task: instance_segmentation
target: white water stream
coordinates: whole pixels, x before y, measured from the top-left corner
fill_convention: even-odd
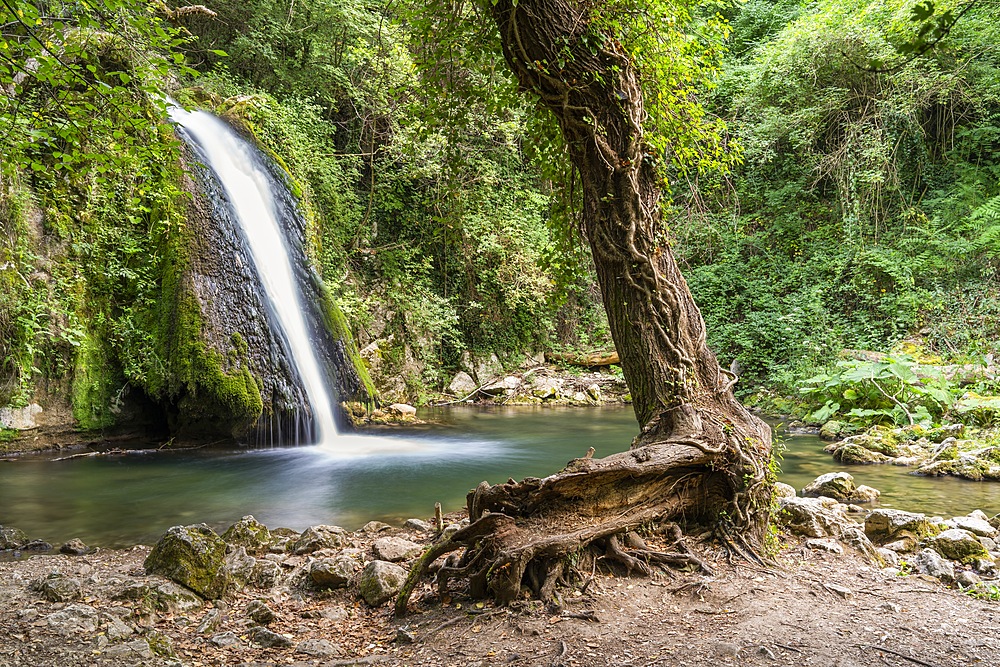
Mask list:
[[[268,299],[278,319],[278,324],[288,343],[292,363],[301,380],[313,414],[315,441],[320,444],[328,444],[337,437],[332,395],[323,376],[303,312],[303,303],[289,259],[290,254],[279,221],[270,175],[246,143],[230,126],[207,112],[189,112],[173,105],[169,114],[172,121],[182,127],[203,152],[207,165],[216,175],[231,204],[248,243],[251,254]]]

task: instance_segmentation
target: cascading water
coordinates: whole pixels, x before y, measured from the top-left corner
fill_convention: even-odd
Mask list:
[[[169,114],[172,121],[182,128],[187,139],[196,148],[223,188],[247,242],[255,267],[280,330],[287,344],[292,364],[301,381],[313,415],[313,438],[316,443],[328,444],[338,436],[333,410],[334,401],[315,351],[304,309],[303,298],[289,257],[291,253],[280,223],[270,172],[257,154],[230,126],[209,113],[196,111],[190,112],[173,105]]]

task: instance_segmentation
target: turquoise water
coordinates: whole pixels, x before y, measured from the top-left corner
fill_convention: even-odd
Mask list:
[[[599,457],[626,449],[638,430],[630,407],[613,406],[598,408],[450,408],[424,413],[443,424],[406,432],[391,432],[387,438],[355,439],[347,454],[326,446],[260,450],[210,450],[146,453],[55,461],[48,456],[0,462],[0,524],[18,526],[32,537],[58,544],[76,536],[91,545],[111,547],[153,542],[171,525],[204,522],[221,529],[248,513],[272,527],[285,526],[299,530],[321,522],[356,529],[372,518],[396,523],[411,517],[429,518],[437,501],[448,511],[462,509],[466,493],[484,479],[492,483],[552,474],[593,445]],[[1000,484],[914,477],[906,469],[889,466],[846,467],[857,481],[882,490],[881,505],[945,515],[960,514],[979,508],[991,515],[1000,511]],[[799,489],[821,473],[842,469],[822,448],[823,443],[813,436],[788,436],[781,479]]]

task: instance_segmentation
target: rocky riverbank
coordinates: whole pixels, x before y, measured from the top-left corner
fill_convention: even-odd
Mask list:
[[[871,665],[881,656],[891,665],[907,659],[936,667],[996,663],[1000,650],[1000,590],[996,567],[999,518],[978,513],[946,519],[884,509],[866,510],[826,496],[804,498],[781,486],[781,544],[773,568],[734,559],[706,537],[693,541],[715,575],[661,570],[650,578],[634,578],[604,566],[562,591],[558,605],[523,599],[503,608],[467,598],[463,589],[440,591],[428,583],[417,589],[407,617],[393,618],[390,605],[410,565],[426,546],[462,525],[462,516],[452,516],[443,531],[415,518],[399,528],[373,521],[354,533],[335,526],[314,526],[302,532],[267,528],[248,516],[220,535],[203,525],[172,527],[155,546],[106,551],[68,542],[63,554],[0,562],[0,667],[31,665],[245,665],[447,665],[484,667],[488,665]],[[821,477],[807,492],[849,496],[854,490],[848,474]],[[3,546],[25,549],[30,538],[6,527]]]

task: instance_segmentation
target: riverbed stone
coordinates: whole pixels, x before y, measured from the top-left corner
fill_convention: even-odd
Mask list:
[[[240,546],[235,549],[226,556],[225,561],[225,567],[234,586],[241,588],[253,584],[257,560],[253,556],[249,555],[244,547]]]
[[[396,562],[405,561],[419,556],[423,550],[422,546],[411,541],[397,537],[386,537],[375,540],[372,548],[377,559],[390,562]]]
[[[369,535],[373,535],[390,530],[392,530],[392,526],[382,521],[372,520],[363,525],[360,531],[365,534]]]
[[[889,542],[899,539],[907,534],[912,537],[921,538],[935,534],[939,531],[934,524],[923,514],[887,508],[877,508],[868,513],[865,520],[865,532],[875,543]]]
[[[310,553],[322,549],[340,548],[347,545],[349,538],[346,530],[339,526],[325,525],[317,525],[308,528],[291,544],[290,549],[295,556]]]
[[[267,552],[273,540],[269,529],[252,515],[246,515],[227,529],[221,537],[226,543],[235,547],[243,547],[249,555],[259,556]]]
[[[264,558],[256,560],[251,576],[250,585],[259,589],[267,589],[275,587],[281,579],[283,573],[280,565],[276,562]]]
[[[41,553],[50,551],[53,549],[53,545],[43,540],[39,540],[31,540],[24,544],[19,548],[23,551]]]
[[[112,642],[120,642],[130,637],[136,632],[135,628],[114,614],[103,614],[102,617],[105,636]]]
[[[550,399],[556,399],[560,397],[564,383],[562,379],[558,378],[543,376],[535,376],[532,381],[532,396],[545,400]]]
[[[233,583],[226,565],[226,543],[206,524],[185,526],[174,526],[159,540],[145,560],[144,566],[147,573],[164,576],[184,586],[209,599],[218,599],[224,595]]]
[[[49,628],[59,634],[65,636],[73,634],[90,634],[96,632],[99,624],[99,615],[96,609],[90,606],[82,604],[70,604],[61,610],[51,613],[45,619]]]
[[[361,568],[360,564],[353,558],[345,556],[340,556],[333,558],[326,558],[314,561],[310,566],[309,575],[311,582],[317,587],[323,589],[335,589],[347,586]]]
[[[210,643],[220,648],[239,648],[243,646],[242,640],[234,633],[230,631],[226,631],[212,636],[209,640]]]
[[[929,575],[938,579],[945,583],[950,583],[954,581],[955,577],[954,565],[949,561],[945,559],[936,551],[932,549],[924,549],[913,558],[913,565],[917,572]]]
[[[414,418],[417,411],[415,407],[411,405],[403,403],[394,403],[385,408],[389,413],[405,419]]]
[[[964,570],[956,574],[955,583],[962,589],[974,588],[982,584],[982,580],[980,576],[973,572],[968,570]]]
[[[71,577],[65,576],[59,573],[53,573],[32,583],[31,588],[42,595],[45,599],[51,602],[66,602],[81,599],[83,595],[83,586],[81,580]]]
[[[863,485],[857,486],[849,501],[864,503],[874,502],[879,498],[881,494],[879,490],[869,486]]]
[[[0,525],[0,550],[9,550],[18,549],[29,541],[27,535],[22,531],[16,527]]]
[[[86,553],[91,549],[81,540],[77,538],[74,538],[61,545],[59,549],[59,553],[70,555],[82,555]]]
[[[823,496],[840,501],[845,501],[851,498],[856,489],[853,476],[845,472],[832,472],[821,475],[803,488],[802,495],[806,497],[818,497]]]
[[[931,539],[930,544],[932,548],[946,558],[962,562],[967,562],[977,558],[990,557],[987,552],[974,534],[966,530],[955,528],[944,531]]]
[[[345,655],[345,651],[339,646],[325,639],[307,639],[298,643],[295,647],[295,653],[303,654],[322,659],[341,657]]]
[[[857,443],[846,443],[837,446],[833,453],[834,459],[841,463],[856,465],[878,464],[891,462],[892,458],[879,452],[873,451]]]
[[[220,608],[211,608],[205,615],[199,623],[196,629],[197,634],[211,634],[216,632],[226,619],[226,613]]]
[[[138,601],[148,611],[159,611],[174,614],[179,614],[201,608],[204,603],[200,596],[192,591],[173,582],[158,582],[154,585],[140,584],[134,582],[127,586],[113,598],[122,599]]]
[[[373,607],[382,605],[396,595],[401,588],[407,576],[407,571],[398,565],[384,561],[376,560],[369,563],[362,572],[359,581],[359,591],[363,599]]]
[[[829,420],[820,427],[818,435],[822,440],[835,440],[840,437],[844,430],[844,424],[837,420]]]

